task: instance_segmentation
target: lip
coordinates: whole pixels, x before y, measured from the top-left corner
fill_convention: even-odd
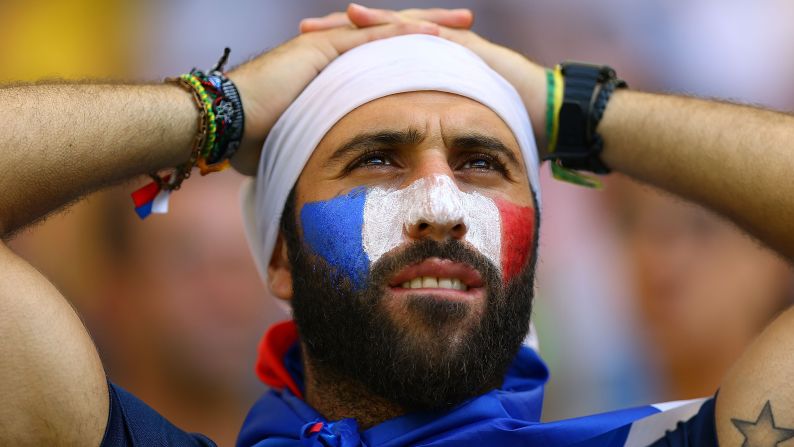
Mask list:
[[[398,286],[389,288],[391,294],[396,298],[406,297],[410,295],[420,295],[442,301],[459,302],[481,302],[484,298],[485,292],[483,288],[474,288],[464,291],[452,289],[427,288],[405,289]]]
[[[455,292],[459,294],[466,294],[474,289],[479,289],[483,287],[483,282],[482,277],[479,272],[470,265],[436,257],[431,257],[419,263],[408,266],[399,271],[389,282],[389,285],[392,289],[426,293],[437,292]],[[423,288],[415,289],[404,289],[400,286],[405,282],[423,276],[450,278],[457,278],[468,287],[468,291],[462,291],[450,289]]]

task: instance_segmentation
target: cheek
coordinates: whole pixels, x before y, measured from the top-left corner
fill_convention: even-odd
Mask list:
[[[531,254],[534,238],[535,210],[531,207],[524,207],[502,200],[495,200],[501,219],[501,263],[503,278],[505,283],[521,272]]]
[[[358,190],[346,195],[326,201],[314,202],[305,204],[301,210],[301,223],[304,241],[315,254],[321,257],[330,264],[332,268],[350,278],[354,285],[359,288],[364,282],[368,274],[369,266],[369,260],[362,248],[362,229],[364,218],[363,211],[366,197],[363,191]]]

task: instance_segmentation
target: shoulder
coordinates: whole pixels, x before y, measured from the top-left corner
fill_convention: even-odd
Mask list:
[[[109,382],[108,386],[110,397],[110,408],[106,430],[100,447],[140,447],[153,445],[164,446],[189,446],[216,447],[215,443],[203,435],[192,433],[188,433],[176,427],[153,409],[127,391]]]

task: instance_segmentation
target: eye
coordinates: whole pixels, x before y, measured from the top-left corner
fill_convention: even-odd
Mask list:
[[[505,168],[504,164],[494,157],[486,154],[473,154],[465,160],[460,169],[471,169],[479,171],[493,171],[504,172]]]
[[[463,166],[464,169],[487,169],[489,170],[494,168],[493,163],[489,160],[482,158],[479,158],[467,161]]]
[[[359,166],[367,167],[374,166],[387,166],[393,164],[387,157],[383,155],[376,154],[374,155],[369,155],[359,160],[357,164]]]
[[[360,168],[365,169],[383,169],[391,167],[396,164],[391,154],[388,154],[381,151],[372,151],[361,155],[349,164],[345,171],[350,172]]]

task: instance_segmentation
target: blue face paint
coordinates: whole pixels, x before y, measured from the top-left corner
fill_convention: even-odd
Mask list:
[[[363,285],[369,273],[370,260],[363,249],[362,238],[362,229],[364,221],[364,207],[366,200],[366,189],[362,187],[355,189],[346,195],[333,198],[329,200],[307,203],[301,208],[301,221],[304,240],[315,253],[327,261],[330,265],[349,278],[357,289]]]

